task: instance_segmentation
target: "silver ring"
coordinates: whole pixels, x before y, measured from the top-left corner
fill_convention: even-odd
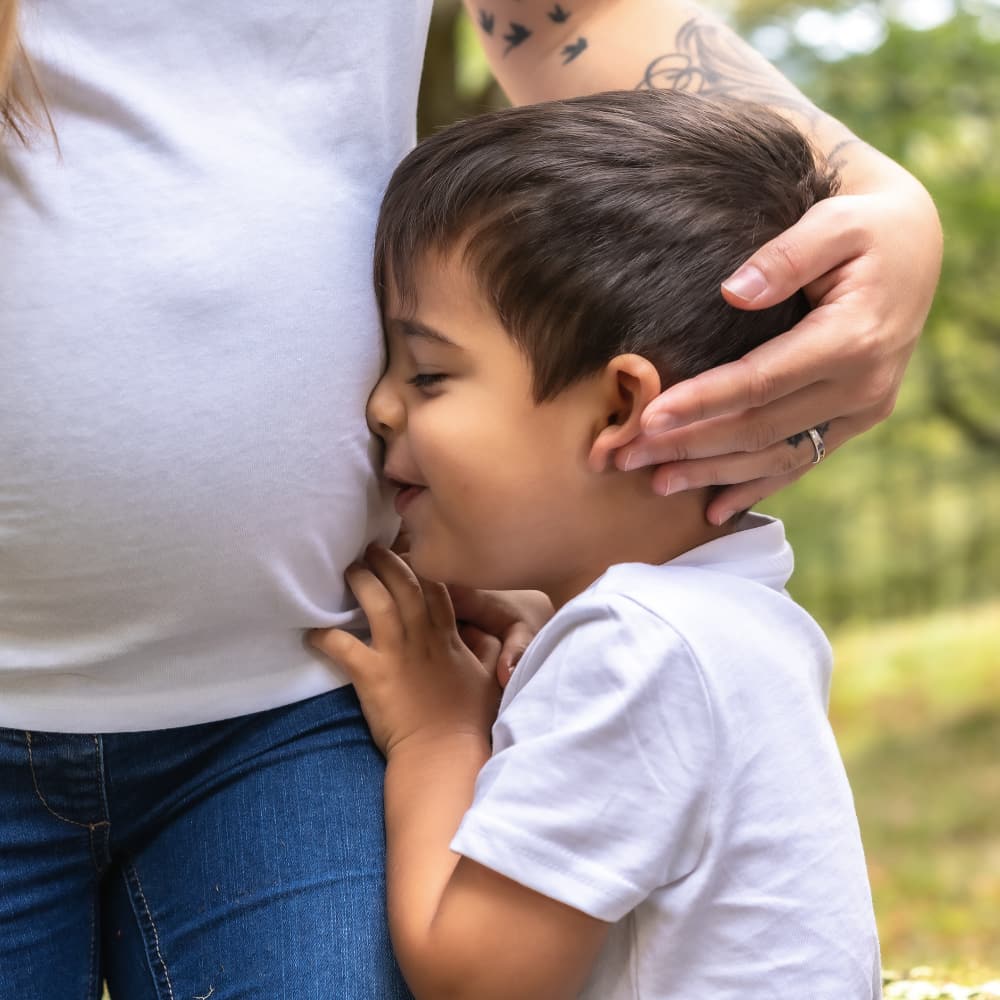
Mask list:
[[[814,457],[811,464],[815,465],[820,463],[824,458],[826,454],[826,448],[824,440],[821,433],[818,428],[811,428],[806,431],[812,443],[814,450]]]

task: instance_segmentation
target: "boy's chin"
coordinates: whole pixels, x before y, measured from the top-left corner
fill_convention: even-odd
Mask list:
[[[442,559],[440,554],[421,545],[418,541],[411,538],[407,560],[412,570],[419,576],[427,580],[451,584],[458,583],[453,577],[452,567],[448,565],[448,560]]]
[[[465,566],[455,560],[446,558],[443,554],[420,546],[418,542],[411,541],[411,546],[408,556],[408,561],[411,568],[418,576],[424,579],[444,583],[448,585],[473,589],[498,589],[495,580],[489,581],[484,579],[481,567]]]

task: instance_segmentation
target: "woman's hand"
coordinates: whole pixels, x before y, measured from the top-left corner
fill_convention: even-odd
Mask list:
[[[366,552],[367,565],[353,565],[344,575],[369,621],[372,642],[369,646],[347,631],[336,629],[312,631],[309,641],[349,673],[376,743],[387,757],[407,740],[435,739],[465,733],[482,735],[487,744],[499,703],[500,688],[494,675],[501,642],[486,635],[476,648],[483,661],[461,640],[446,586],[419,579],[401,557],[374,544]]]
[[[940,270],[941,234],[936,212],[924,189],[898,167],[881,187],[868,193],[841,195],[817,204],[793,227],[761,248],[722,286],[725,299],[737,308],[758,309],[773,305],[804,287],[815,309],[795,327],[736,361],[675,385],[649,404],[643,416],[643,433],[615,456],[620,469],[658,464],[652,486],[662,495],[710,485],[733,484],[713,498],[705,516],[717,525],[801,477],[817,455],[806,430],[819,428],[829,452],[888,416],[893,408],[903,375],[927,315]]]

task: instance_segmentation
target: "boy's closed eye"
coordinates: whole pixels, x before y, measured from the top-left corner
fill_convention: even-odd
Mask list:
[[[408,384],[413,386],[420,391],[428,395],[432,394],[435,389],[440,387],[442,382],[448,377],[446,372],[418,372],[407,380]]]

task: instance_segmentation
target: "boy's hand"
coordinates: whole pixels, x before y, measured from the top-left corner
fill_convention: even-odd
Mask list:
[[[449,586],[449,591],[457,618],[462,624],[460,631],[462,636],[484,664],[489,665],[480,652],[484,635],[497,639],[498,655],[494,658],[496,677],[502,688],[506,686],[518,661],[531,641],[552,616],[553,608],[550,599],[541,592],[528,590],[510,591],[477,590],[458,586]]]
[[[437,739],[458,734],[475,734],[487,740],[499,705],[500,688],[494,675],[495,663],[490,661],[499,653],[499,642],[486,636],[477,641],[477,652],[488,661],[485,666],[460,638],[450,598],[444,585],[418,579],[401,557],[375,544],[366,551],[367,565],[353,565],[345,575],[370,624],[371,646],[339,628],[311,632],[310,642],[346,670],[354,685],[375,741],[387,758],[407,740]]]
[[[532,640],[554,613],[550,599],[542,592],[529,590],[504,591],[475,589],[457,585],[448,585],[460,636],[485,666],[494,669],[500,686],[505,688],[516,665]],[[390,549],[408,562],[409,536],[402,526]]]

